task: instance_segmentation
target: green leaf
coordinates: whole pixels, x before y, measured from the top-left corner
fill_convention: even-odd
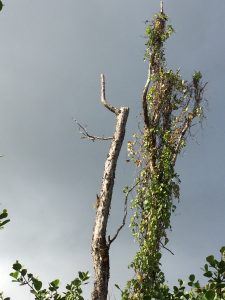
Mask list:
[[[175,293],[179,291],[178,287],[177,286],[173,286],[174,291]]]
[[[27,275],[29,279],[32,279],[33,278],[33,274],[29,273]]]
[[[212,273],[211,271],[208,271],[203,274],[205,277],[211,278],[213,274]]]
[[[219,267],[221,272],[223,273],[225,270],[225,261],[221,260],[218,264],[218,268]]]
[[[8,219],[2,222],[0,222],[0,226],[2,227],[3,226],[9,222],[10,222],[10,219]]]
[[[25,276],[27,274],[27,270],[26,269],[22,269],[21,274],[23,276]]]
[[[22,266],[17,260],[16,263],[13,264],[13,269],[16,271],[20,271],[22,267]]]
[[[121,290],[118,284],[115,284],[115,287],[121,291]]]
[[[197,282],[194,283],[194,287],[196,288],[200,288],[200,284],[198,280]]]
[[[90,277],[88,270],[87,272],[82,273],[84,274],[84,281],[88,280]]]
[[[0,215],[0,219],[3,219],[8,217],[8,215],[7,210],[4,209],[2,213]]]
[[[38,291],[40,291],[42,287],[42,282],[35,278],[34,277],[32,281],[33,281],[34,288]]]
[[[192,274],[189,276],[189,280],[192,282],[194,282],[195,278],[195,276],[196,275]]]
[[[18,279],[19,275],[19,272],[18,271],[10,273],[10,276],[14,278],[14,279]]]
[[[208,264],[205,264],[204,266],[206,273],[209,269],[208,268]]]
[[[83,272],[78,272],[79,277],[81,280],[82,282],[84,280],[84,276],[85,277]]]
[[[179,284],[181,287],[184,283],[182,279],[178,279]]]
[[[206,260],[211,266],[215,266],[216,265],[216,261],[213,255],[209,255],[211,256],[206,257]]]
[[[223,254],[225,251],[225,246],[224,246],[220,249],[220,253]]]
[[[50,283],[51,287],[52,286],[56,289],[58,289],[60,284],[60,280],[58,279],[55,280]]]
[[[79,278],[75,278],[71,283],[71,286],[74,286],[79,287],[82,283],[80,279]]]
[[[211,290],[205,292],[205,296],[207,300],[213,300],[214,299],[216,294],[215,295],[215,291]]]

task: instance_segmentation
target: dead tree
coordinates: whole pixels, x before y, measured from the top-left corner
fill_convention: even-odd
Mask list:
[[[129,107],[123,107],[117,108],[108,103],[105,96],[105,79],[103,73],[101,76],[101,103],[116,116],[116,126],[114,134],[111,139],[111,143],[105,163],[100,193],[97,195],[95,224],[94,224],[92,240],[92,256],[95,276],[94,281],[94,287],[92,293],[92,300],[106,300],[108,293],[108,283],[110,275],[109,249],[111,244],[116,238],[124,223],[124,219],[122,226],[119,227],[114,237],[110,238],[110,236],[106,237],[107,233],[107,228],[114,184],[115,173],[118,159],[125,135],[126,124],[129,112]],[[111,138],[101,138],[88,134],[87,130],[78,123],[83,136],[94,141],[97,139],[107,140]]]

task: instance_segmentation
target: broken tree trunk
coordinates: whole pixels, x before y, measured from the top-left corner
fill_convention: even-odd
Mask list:
[[[97,197],[95,222],[93,230],[92,243],[92,255],[95,277],[94,282],[94,286],[92,294],[92,300],[106,300],[108,293],[108,283],[110,274],[109,253],[109,249],[111,244],[115,238],[111,239],[110,238],[106,239],[107,230],[107,226],[109,215],[114,184],[115,173],[119,154],[124,140],[126,124],[129,112],[129,107],[124,107],[116,108],[107,102],[105,96],[105,82],[104,75],[101,75],[101,101],[104,106],[116,115],[116,126],[115,130],[105,164],[100,193]]]

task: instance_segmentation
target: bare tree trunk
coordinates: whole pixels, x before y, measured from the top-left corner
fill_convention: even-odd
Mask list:
[[[107,241],[106,236],[107,226],[114,184],[115,172],[118,158],[122,145],[124,139],[126,124],[129,112],[127,107],[116,108],[107,103],[105,96],[105,84],[104,75],[101,75],[101,101],[106,108],[113,112],[116,116],[116,128],[111,144],[105,164],[102,180],[101,190],[97,198],[96,212],[96,216],[92,239],[92,255],[95,275],[94,288],[92,294],[92,300],[106,300],[108,292],[108,283],[110,274],[109,253],[109,249],[111,244],[114,239],[112,241],[109,236]]]

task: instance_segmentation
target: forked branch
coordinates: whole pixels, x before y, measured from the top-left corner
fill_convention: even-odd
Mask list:
[[[81,124],[75,119],[74,120],[74,121],[77,125],[79,129],[80,135],[81,133],[81,138],[84,139],[88,139],[94,142],[94,141],[98,140],[105,141],[112,140],[112,137],[107,137],[101,136],[103,137],[95,136],[88,133],[90,132],[88,132],[86,127],[85,127]]]

